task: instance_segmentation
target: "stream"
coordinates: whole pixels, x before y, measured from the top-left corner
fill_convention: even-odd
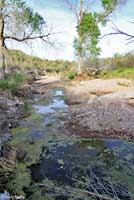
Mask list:
[[[105,199],[110,200],[110,199],[125,200],[134,200],[134,143],[123,140],[103,139],[90,139],[86,140],[67,135],[64,132],[58,131],[57,127],[62,123],[62,116],[68,112],[68,106],[65,102],[65,92],[64,88],[54,88],[52,91],[52,98],[48,101],[38,97],[37,98],[33,106],[33,111],[31,116],[24,120],[22,122],[20,126],[12,131],[14,136],[14,137],[10,144],[26,151],[26,157],[18,163],[15,175],[9,180],[8,187],[9,192],[14,195],[16,194],[23,197],[22,199],[45,200],[94,200],[92,199],[101,200]]]

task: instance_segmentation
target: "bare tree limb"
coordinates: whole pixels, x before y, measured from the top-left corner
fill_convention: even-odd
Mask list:
[[[101,39],[108,36],[113,35],[122,35],[128,38],[127,39],[127,40],[131,40],[126,44],[129,44],[133,42],[134,42],[134,34],[131,34],[122,30],[117,27],[117,25],[115,25],[112,21],[111,24],[112,22],[114,32],[111,32],[104,35],[99,38]],[[131,23],[133,23],[132,21]]]
[[[67,5],[69,9],[73,11],[76,17],[77,21],[79,21],[79,13],[77,12],[77,8],[78,0],[76,0],[74,6],[72,5],[74,4],[69,1],[71,0],[64,0]]]
[[[44,42],[48,42],[49,44],[48,40],[49,36],[56,34],[58,33],[56,32],[51,33],[53,32],[49,32],[48,34],[44,35],[30,36],[30,35],[26,37],[20,38],[19,38],[12,36],[6,36],[5,35],[4,40],[10,39],[14,40],[18,42],[22,42],[30,40],[39,39],[43,40]]]

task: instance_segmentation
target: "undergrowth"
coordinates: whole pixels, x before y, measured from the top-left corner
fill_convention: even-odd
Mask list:
[[[20,86],[28,81],[28,78],[25,74],[21,73],[13,73],[15,74],[5,75],[7,76],[3,79],[0,79],[0,88],[5,90],[6,89],[10,90],[12,93],[13,94],[15,94]]]
[[[110,78],[123,78],[134,79],[134,67],[123,67],[121,68],[120,68],[112,70],[104,70],[100,72],[100,77],[103,78],[107,78],[105,79]]]

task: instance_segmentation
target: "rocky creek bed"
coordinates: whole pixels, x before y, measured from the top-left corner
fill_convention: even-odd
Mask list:
[[[128,136],[127,140],[117,137],[112,138],[101,135],[97,138],[97,132],[95,128],[95,135],[91,136],[91,130],[95,127],[104,131],[103,126],[110,129],[113,123],[109,125],[113,119],[107,113],[111,112],[113,117],[113,110],[120,111],[118,117],[121,126],[121,124],[123,119],[126,119],[126,112],[129,113],[127,120],[128,124],[133,122],[133,109],[125,102],[119,102],[113,105],[110,100],[104,107],[98,100],[94,105],[90,104],[87,105],[80,103],[74,106],[66,104],[67,97],[63,85],[48,87],[43,89],[39,83],[38,85],[40,92],[34,95],[33,110],[31,115],[21,121],[20,125],[12,130],[12,140],[8,142],[4,155],[10,155],[13,159],[8,162],[6,166],[12,163],[12,169],[7,175],[6,180],[0,188],[0,192],[7,191],[6,196],[10,196],[11,199],[16,199],[18,198],[30,200],[30,199],[49,200],[109,200],[113,199],[122,200],[134,200],[134,145],[133,138]],[[121,130],[117,120],[114,121],[117,122],[116,130]],[[5,153],[10,149],[10,154]],[[45,90],[44,94],[40,89]],[[45,93],[47,90],[47,99]],[[87,118],[85,117],[85,113],[87,113]],[[95,122],[90,124],[91,120]],[[133,127],[129,126],[127,127],[131,127],[130,133]],[[104,115],[104,119],[100,118]],[[115,133],[115,129],[111,130]],[[103,109],[105,106],[105,113]]]
[[[6,92],[0,91],[0,142],[2,143],[8,141],[12,135],[11,134],[11,128],[18,126],[20,122],[22,119],[30,114],[27,105],[28,105],[26,102],[19,98],[12,95],[10,91],[4,91]]]

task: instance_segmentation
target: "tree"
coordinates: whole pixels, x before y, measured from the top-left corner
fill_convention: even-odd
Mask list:
[[[95,12],[94,14],[90,13],[85,13],[83,16],[82,20],[81,18],[81,23],[77,26],[78,38],[76,38],[74,44],[75,44],[75,48],[80,56],[81,58],[81,62],[82,62],[83,57],[88,56],[89,56],[89,54],[94,58],[98,56],[100,52],[100,48],[98,47],[97,46],[99,40],[100,32],[99,28],[96,21],[97,19],[97,15]],[[80,65],[81,67],[82,63],[81,63],[79,63],[79,69],[81,73]]]
[[[99,37],[101,33],[100,32],[99,25],[100,23],[105,24],[113,11],[118,7],[118,5],[122,4],[126,0],[105,0],[95,1],[96,4],[101,3],[101,10],[100,12],[96,11],[91,12],[92,1],[90,0],[79,0],[73,1],[76,3],[70,3],[73,2],[69,0],[65,0],[66,3],[69,7],[74,13],[76,17],[77,21],[77,27],[76,25],[77,32],[77,36],[74,41],[74,47],[76,51],[78,58],[78,73],[81,73],[82,69],[83,61],[84,56],[87,55],[86,56],[90,54],[91,56],[95,57],[99,55],[101,49],[98,47]]]
[[[52,33],[52,29],[48,29],[47,23],[44,20],[42,16],[40,16],[36,11],[36,13],[30,8],[29,8],[23,0],[0,0],[0,71],[1,77],[5,77],[5,55],[6,41],[9,40],[13,40],[19,42],[25,42],[31,40],[39,39],[43,41],[44,42],[48,42],[49,38]]]

